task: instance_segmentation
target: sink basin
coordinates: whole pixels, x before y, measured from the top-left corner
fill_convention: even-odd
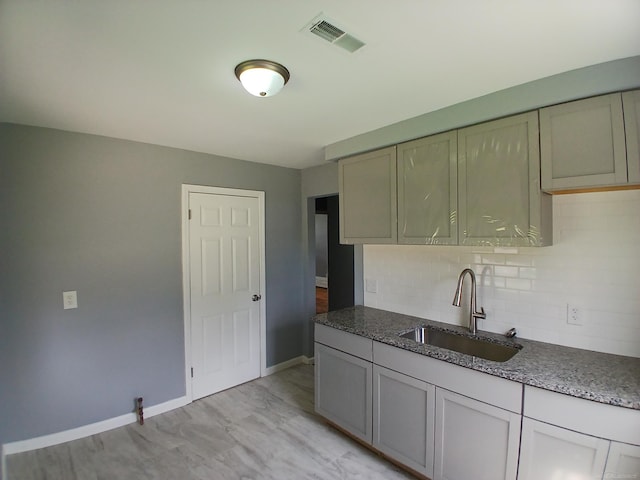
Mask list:
[[[432,345],[488,360],[499,362],[505,362],[514,356],[520,349],[516,347],[495,343],[476,338],[472,338],[429,327],[418,327],[406,333],[400,335],[400,337],[410,339],[420,343]]]

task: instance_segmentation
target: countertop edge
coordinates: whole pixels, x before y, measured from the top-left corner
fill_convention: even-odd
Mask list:
[[[524,347],[516,356],[520,355],[518,368],[513,368],[516,363],[509,360],[503,363],[485,360],[430,345],[419,344],[411,340],[400,338],[397,333],[403,330],[408,331],[414,326],[423,325],[433,325],[446,330],[461,331],[460,327],[417,317],[365,307],[359,306],[314,316],[313,322],[323,325],[442,361],[526,385],[578,398],[640,411],[640,394],[637,399],[621,396],[618,392],[589,390],[579,385],[567,383],[560,378],[554,378],[553,373],[544,375],[535,374],[535,368],[531,368],[532,372],[523,371],[522,362],[534,362],[535,349],[557,352],[559,358],[566,357],[570,358],[578,352],[584,356],[598,358],[615,357],[629,363],[637,362],[640,368],[640,360],[633,357],[625,357],[578,349],[518,338],[513,341]],[[367,328],[356,328],[336,319],[356,317],[366,318],[369,313],[373,317],[387,316],[398,326],[386,327],[394,333]],[[497,343],[509,343],[507,339],[497,334],[481,332],[490,342],[493,338]],[[543,365],[547,365],[552,361],[548,357],[540,360]]]

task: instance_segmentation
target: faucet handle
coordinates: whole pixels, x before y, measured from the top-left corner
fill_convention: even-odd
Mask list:
[[[473,315],[475,318],[486,319],[486,314],[483,307],[480,307],[480,311],[479,312],[477,311],[473,313]]]

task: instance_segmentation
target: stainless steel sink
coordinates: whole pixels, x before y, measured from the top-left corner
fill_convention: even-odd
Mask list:
[[[476,338],[472,338],[429,327],[418,327],[406,333],[400,335],[401,337],[413,340],[419,343],[427,344],[447,349],[488,360],[499,362],[504,362],[510,359],[519,351],[518,347],[495,343]]]

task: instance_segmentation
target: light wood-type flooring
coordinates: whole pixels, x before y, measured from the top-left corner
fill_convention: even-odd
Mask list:
[[[145,420],[144,426],[133,424],[72,442],[7,457],[9,480],[159,479],[176,480],[201,479],[275,479],[280,480],[323,479],[392,480],[413,478],[325,424],[313,414],[313,366],[300,365],[194,402],[184,407]]]

